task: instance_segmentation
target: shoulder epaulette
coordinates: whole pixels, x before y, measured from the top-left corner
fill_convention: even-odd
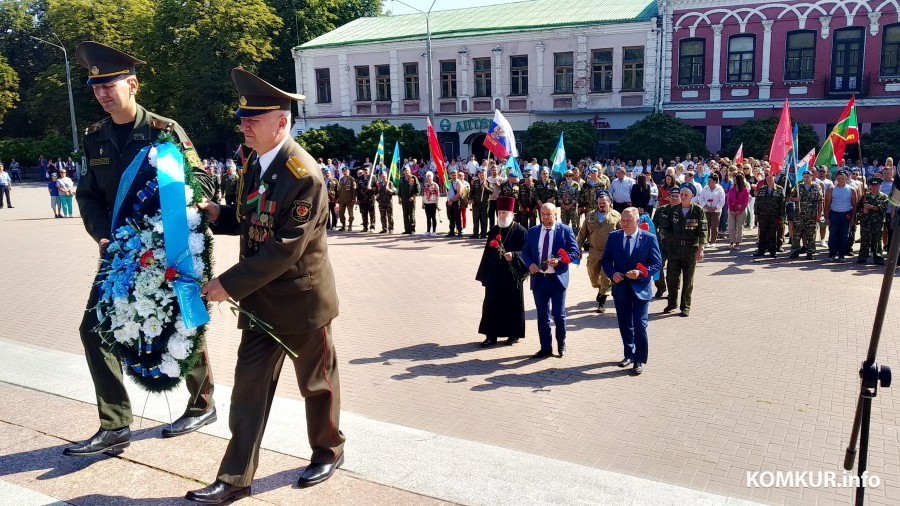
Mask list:
[[[301,160],[296,156],[292,156],[286,161],[286,166],[290,171],[296,179],[300,179],[308,175],[309,173],[308,169],[304,166]]]
[[[95,123],[88,127],[85,131],[85,135],[93,134],[101,129],[107,120],[108,119],[104,119]]]
[[[152,119],[148,121],[149,127],[159,130],[167,131],[172,131],[175,123],[174,122],[157,119]]]

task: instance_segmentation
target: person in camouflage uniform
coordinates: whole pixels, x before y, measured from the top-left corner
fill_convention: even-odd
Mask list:
[[[350,174],[349,168],[345,167],[343,170],[343,175],[339,182],[338,191],[338,202],[340,210],[340,216],[341,226],[340,231],[348,230],[352,230],[352,224],[354,220],[354,206],[357,194],[357,182]],[[349,227],[346,218],[346,213],[349,213]]]
[[[754,211],[759,223],[758,251],[752,255],[758,257],[766,255],[767,251],[772,258],[776,258],[777,244],[777,238],[780,222],[784,220],[785,214],[785,195],[782,187],[775,184],[775,177],[769,173],[766,177],[766,185],[759,189],[754,205]]]
[[[516,220],[527,229],[536,225],[537,217],[537,209],[536,188],[532,181],[531,172],[525,172],[523,184],[519,187],[518,210]]]
[[[580,190],[579,185],[573,181],[574,177],[574,173],[570,170],[565,173],[565,180],[559,186],[557,192],[557,204],[560,209],[561,222],[572,227],[574,233],[577,235],[579,228],[578,201]]]
[[[667,286],[669,290],[668,303],[663,312],[668,313],[680,306],[680,316],[686,317],[690,314],[694,276],[696,264],[704,258],[703,249],[707,239],[707,230],[708,226],[705,213],[701,207],[692,203],[694,186],[686,182],[679,190],[680,205],[672,209],[666,220],[661,222],[660,235],[668,244]],[[679,302],[679,287],[682,282],[681,297]]]
[[[598,312],[605,313],[605,303],[611,292],[612,283],[603,271],[601,266],[601,262],[609,234],[613,231],[620,228],[621,215],[611,207],[611,201],[607,191],[599,189],[596,195],[596,210],[587,215],[576,239],[577,244],[589,252],[586,264],[589,278],[593,287],[598,289],[596,300],[598,304]]]
[[[485,171],[479,167],[477,175],[470,184],[470,190],[469,194],[472,205],[473,223],[473,231],[472,238],[486,238],[488,231],[488,220],[490,197],[493,193],[493,187],[487,180]]]
[[[859,257],[856,263],[861,264],[866,263],[870,250],[875,264],[884,265],[884,259],[882,255],[882,233],[888,210],[891,204],[889,197],[880,191],[883,180],[878,177],[871,177],[868,182],[868,194],[859,201],[857,216],[860,226],[861,236]]]
[[[337,192],[339,185],[338,180],[332,177],[330,171],[324,168],[323,173],[324,182],[328,197],[328,212],[327,229],[334,229],[337,225],[338,220],[337,203]]]
[[[536,200],[537,200],[536,207],[538,209],[545,203],[556,203],[557,186],[554,180],[549,177],[549,169],[542,169],[541,171],[539,180],[535,182]]]
[[[499,196],[503,196],[513,198],[516,202],[515,209],[518,209],[518,203],[520,190],[520,186],[518,183],[518,178],[514,173],[509,173],[506,180],[499,185]]]
[[[368,168],[364,167],[358,170],[357,179],[358,203],[363,223],[363,232],[375,230],[375,205],[377,193],[377,189],[369,184]]]
[[[600,177],[598,165],[587,169],[587,181],[580,184],[580,189],[578,203],[578,214],[586,216],[597,209],[597,200],[595,197],[597,191],[603,190],[608,192],[610,188],[610,182],[608,178],[605,174]]]
[[[403,176],[401,179],[398,191],[404,222],[404,230],[403,234],[414,234],[416,225],[415,218],[415,204],[416,198],[421,192],[421,187],[417,178],[412,174],[409,166],[403,168]]]
[[[824,200],[820,186],[813,182],[812,174],[807,170],[802,177],[802,183],[793,193],[792,200],[797,210],[795,214],[792,241],[792,251],[790,258],[797,259],[801,253],[801,238],[808,259],[813,259],[816,247],[815,237],[819,221],[822,216]]]
[[[393,221],[393,197],[397,192],[392,181],[389,180],[387,171],[382,171],[379,181],[376,184],[377,200],[380,213],[382,228],[381,233],[392,233],[394,224]]]
[[[662,258],[660,275],[656,285],[657,291],[654,297],[660,299],[664,297],[667,290],[666,276],[665,273],[669,251],[672,247],[671,237],[667,237],[662,230],[662,224],[671,219],[671,215],[680,205],[680,188],[676,186],[669,190],[669,202],[664,202],[660,201],[660,207],[657,208],[652,220],[656,229]]]

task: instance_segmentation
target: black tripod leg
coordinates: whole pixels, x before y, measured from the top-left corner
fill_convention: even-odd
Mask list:
[[[857,476],[859,480],[856,491],[856,506],[863,506],[864,500],[866,481],[864,476],[867,469],[867,463],[868,445],[871,415],[872,396],[863,396],[861,399],[862,404],[861,417],[860,444]]]

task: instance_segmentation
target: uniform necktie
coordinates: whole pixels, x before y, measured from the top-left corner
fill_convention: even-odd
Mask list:
[[[549,261],[550,240],[550,236],[552,232],[552,229],[545,229],[544,239],[543,244],[542,258],[542,262],[546,262]]]
[[[630,257],[632,248],[631,241],[632,237],[630,235],[626,235],[625,249],[627,253]]]

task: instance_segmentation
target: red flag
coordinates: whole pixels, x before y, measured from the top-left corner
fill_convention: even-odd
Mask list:
[[[741,143],[738,149],[734,159],[734,163],[737,167],[741,167],[742,166],[744,162],[743,149],[743,143]]]
[[[775,133],[769,155],[770,174],[776,175],[783,169],[788,153],[792,151],[793,147],[793,139],[791,131],[790,117],[788,101],[786,98],[779,123]]]
[[[437,172],[437,176],[441,186],[445,186],[447,181],[445,172],[444,161],[444,155],[443,155],[434,129],[429,118],[426,118],[427,126],[427,134],[428,142],[432,158],[435,164]]]

